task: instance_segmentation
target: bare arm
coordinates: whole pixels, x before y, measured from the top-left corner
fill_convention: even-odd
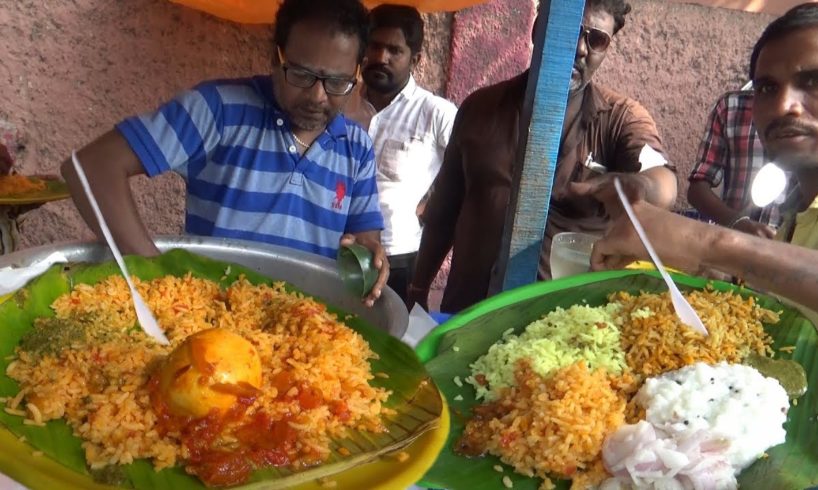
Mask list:
[[[677,178],[675,173],[666,167],[658,166],[637,174],[646,179],[648,183],[645,197],[648,202],[664,209],[668,209],[674,205],[677,197]]]
[[[690,182],[687,195],[688,202],[700,212],[704,216],[713,220],[717,223],[723,226],[728,226],[739,216],[739,211],[731,208],[713,192],[708,182],[701,180],[695,180]]]
[[[713,220],[720,225],[733,228],[740,231],[764,238],[774,238],[776,232],[768,226],[748,219],[737,220],[743,216],[742,211],[733,209],[712,192],[709,184],[705,181],[691,181],[687,196],[690,203],[703,215]]]
[[[635,199],[642,199],[662,208],[669,209],[676,203],[678,183],[676,173],[665,165],[652,166],[644,170],[643,156],[648,148],[663,155],[663,146],[654,120],[643,106],[633,101],[626,113],[621,116],[621,126],[615,136],[615,152],[609,156],[609,161],[603,162],[608,169],[608,173],[585,181],[571,184],[571,191],[580,195],[591,195],[604,204],[607,211],[614,217],[619,213],[618,200],[613,184],[614,178],[619,177],[626,192]]]
[[[570,192],[578,196],[592,196],[602,203],[609,214],[613,217],[620,216],[622,209],[614,185],[614,181],[617,177],[621,182],[625,192],[632,201],[644,200],[664,209],[669,209],[675,202],[677,194],[677,182],[675,173],[666,167],[662,166],[637,173],[624,173],[614,172],[601,175],[584,182],[570,183]]]
[[[694,273],[709,268],[742,278],[754,288],[766,290],[802,304],[814,310],[818,310],[818,251],[784,243],[767,240],[722,227],[710,225],[683,217],[643,202],[636,202],[633,208],[662,260],[668,265]],[[606,236],[596,243],[592,256],[592,270],[620,268],[635,260],[650,260],[626,216],[622,216],[616,220]]]
[[[144,169],[125,139],[115,130],[111,130],[80,150],[77,155],[82,165],[92,190],[115,241],[124,254],[137,254],[145,256],[152,256],[160,254],[138,212],[128,181],[131,176],[145,174]],[[70,158],[61,165],[61,172],[69,187],[74,202],[84,220],[101,240],[102,235],[94,213],[86,197]]]

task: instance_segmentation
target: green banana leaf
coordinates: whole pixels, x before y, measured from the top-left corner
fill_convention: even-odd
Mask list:
[[[371,384],[393,390],[386,406],[395,410],[397,414],[383,418],[388,431],[382,434],[354,432],[347,438],[334,441],[332,455],[324,465],[294,473],[286,468],[258,470],[247,484],[239,488],[286,488],[344,471],[406,446],[422,434],[437,425],[442,409],[442,399],[416,355],[409,347],[385,332],[368,325],[355,316],[344,322],[363,335],[381,359],[371,361],[373,372],[386,372],[390,378],[375,378]],[[0,470],[32,489],[73,488],[97,488],[86,467],[81,443],[64,421],[49,421],[45,427],[25,426],[20,418],[0,411],[0,421],[8,430],[0,429]],[[83,283],[93,284],[119,272],[115,263],[55,265],[0,306],[0,396],[13,396],[20,391],[18,385],[5,374],[10,356],[23,335],[30,329],[35,318],[53,316],[50,305],[58,296],[69,291],[74,284]],[[271,283],[271,279],[243,267],[198,256],[182,250],[174,250],[155,258],[127,257],[126,261],[131,274],[145,280],[170,275],[182,276],[188,273],[215,281],[226,287],[243,274],[252,284]],[[186,474],[180,466],[156,472],[150,462],[141,460],[120,467],[118,485],[125,488],[182,490],[204,488],[199,480]],[[331,311],[344,318],[346,314],[330,307]],[[25,437],[25,445],[18,440],[19,435]],[[42,452],[43,456],[32,455],[36,451]]]
[[[424,477],[421,484],[435,488],[474,490],[502,488],[501,477],[510,476],[515,490],[536,490],[541,480],[520,476],[494,456],[471,459],[457,455],[452,451],[453,443],[459,438],[476,402],[474,390],[468,384],[460,388],[453,381],[456,375],[463,379],[470,374],[469,366],[510,328],[519,333],[530,323],[558,306],[564,307],[583,302],[595,306],[605,304],[610,293],[623,290],[635,293],[642,291],[661,292],[667,289],[657,274],[638,271],[615,271],[580,275],[559,280],[534,284],[500,294],[468,309],[432,331],[418,346],[417,351],[430,374],[446,398],[451,411],[452,426],[447,442],[434,465]],[[769,457],[758,461],[742,472],[738,479],[741,489],[802,489],[818,485],[818,358],[818,336],[814,325],[797,310],[774,299],[726,283],[710,282],[717,290],[734,290],[743,296],[754,295],[761,306],[782,312],[779,324],[765,327],[772,338],[777,359],[794,359],[806,369],[809,385],[808,390],[788,412],[786,443],[767,450]],[[702,289],[709,281],[688,276],[673,275],[681,290]],[[797,346],[792,355],[778,350],[782,346]],[[560,481],[557,488],[569,488],[570,482]],[[494,469],[495,464],[505,466],[502,475]]]

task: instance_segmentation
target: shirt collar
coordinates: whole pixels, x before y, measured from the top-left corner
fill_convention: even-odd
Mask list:
[[[332,119],[328,123],[325,129],[326,132],[335,139],[346,136],[347,135],[346,120],[342,113],[339,113]],[[280,106],[270,90],[270,99],[272,103],[274,120],[276,118],[283,118],[287,123],[288,127],[292,128],[292,124],[290,118]]]
[[[584,90],[583,104],[580,110],[583,115],[592,117],[599,113],[611,110],[613,106],[611,102],[606,99],[593,81],[589,81]],[[530,68],[514,78],[521,83],[517,86],[520,90],[520,102],[524,98],[526,87],[530,72]]]
[[[611,110],[612,106],[611,102],[604,98],[601,92],[592,81],[587,84],[585,90],[585,97],[583,101],[582,111],[584,115],[592,117],[601,112],[605,112]]]
[[[384,110],[398,101],[404,99],[409,100],[413,98],[417,91],[418,87],[413,75],[410,74],[410,76],[405,86],[392,100],[384,109]],[[363,82],[360,91],[362,101],[368,105],[375,112],[374,106],[369,101],[367,97],[368,88]]]
[[[347,135],[346,120],[342,113],[338,113],[328,124],[326,130],[329,134],[331,136],[336,139],[343,137]]]
[[[397,96],[393,99],[393,103],[396,99],[401,98],[410,99],[414,96],[417,89],[417,85],[413,75],[410,74],[410,76],[405,86]]]
[[[570,123],[566,133],[562,135],[561,140],[559,154],[559,159],[564,158],[568,152],[572,151],[578,147],[592,121],[596,120],[602,112],[610,111],[612,108],[612,104],[604,98],[600,91],[593,82],[589,82],[584,89],[582,104],[577,115],[575,120]]]
[[[818,222],[818,197],[816,197],[806,209],[801,209],[803,205],[803,199],[800,192],[797,187],[788,195],[786,202],[782,206],[782,212],[784,216],[784,220],[776,236],[777,240],[791,243],[795,245],[813,248],[815,223]]]
[[[803,210],[805,199],[801,191],[800,184],[796,178],[792,178],[791,185],[786,192],[786,197],[781,207],[782,212],[793,215]],[[817,198],[805,209],[814,209],[818,208],[818,196]]]

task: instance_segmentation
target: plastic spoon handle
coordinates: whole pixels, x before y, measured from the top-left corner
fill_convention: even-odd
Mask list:
[[[623,191],[620,181],[616,177],[614,184],[619,198],[627,214],[639,237],[660,274],[668,286],[675,311],[682,323],[704,335],[709,335],[706,328],[696,312],[681,293],[665,269],[660,259],[651,244],[641,224],[636,217],[634,212],[628,200]]]
[[[110,248],[131,292],[138,321],[141,327],[147,335],[153,338],[162,345],[169,345],[168,340],[161,329],[152,313],[133,284],[122,256],[114,241],[109,229],[90,187],[83,169],[74,151],[72,155],[72,162],[82,186],[95,215],[105,239]]]

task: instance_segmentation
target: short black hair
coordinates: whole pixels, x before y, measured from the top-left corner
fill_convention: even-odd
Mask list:
[[[368,24],[367,11],[360,0],[284,0],[277,11],[274,30],[274,43],[283,50],[286,46],[291,30],[296,23],[307,21],[314,21],[326,23],[328,27],[338,33],[350,36],[356,36],[360,42],[358,59],[359,63],[363,58],[367,42]]]
[[[383,4],[370,11],[369,18],[369,33],[381,28],[398,28],[402,31],[407,44],[413,55],[421,51],[424,39],[424,22],[418,10],[410,6],[387,4]]]
[[[768,25],[755,45],[751,56],[749,76],[751,80],[754,79],[758,60],[761,51],[766,44],[772,41],[777,40],[790,34],[795,31],[806,28],[818,27],[818,3],[811,2],[802,4],[792,8],[783,15]],[[795,47],[792,49],[800,49],[800,47]]]
[[[586,5],[586,10],[598,9],[606,11],[614,17],[614,35],[625,26],[625,16],[631,12],[632,8],[630,4],[623,0],[587,0]]]

